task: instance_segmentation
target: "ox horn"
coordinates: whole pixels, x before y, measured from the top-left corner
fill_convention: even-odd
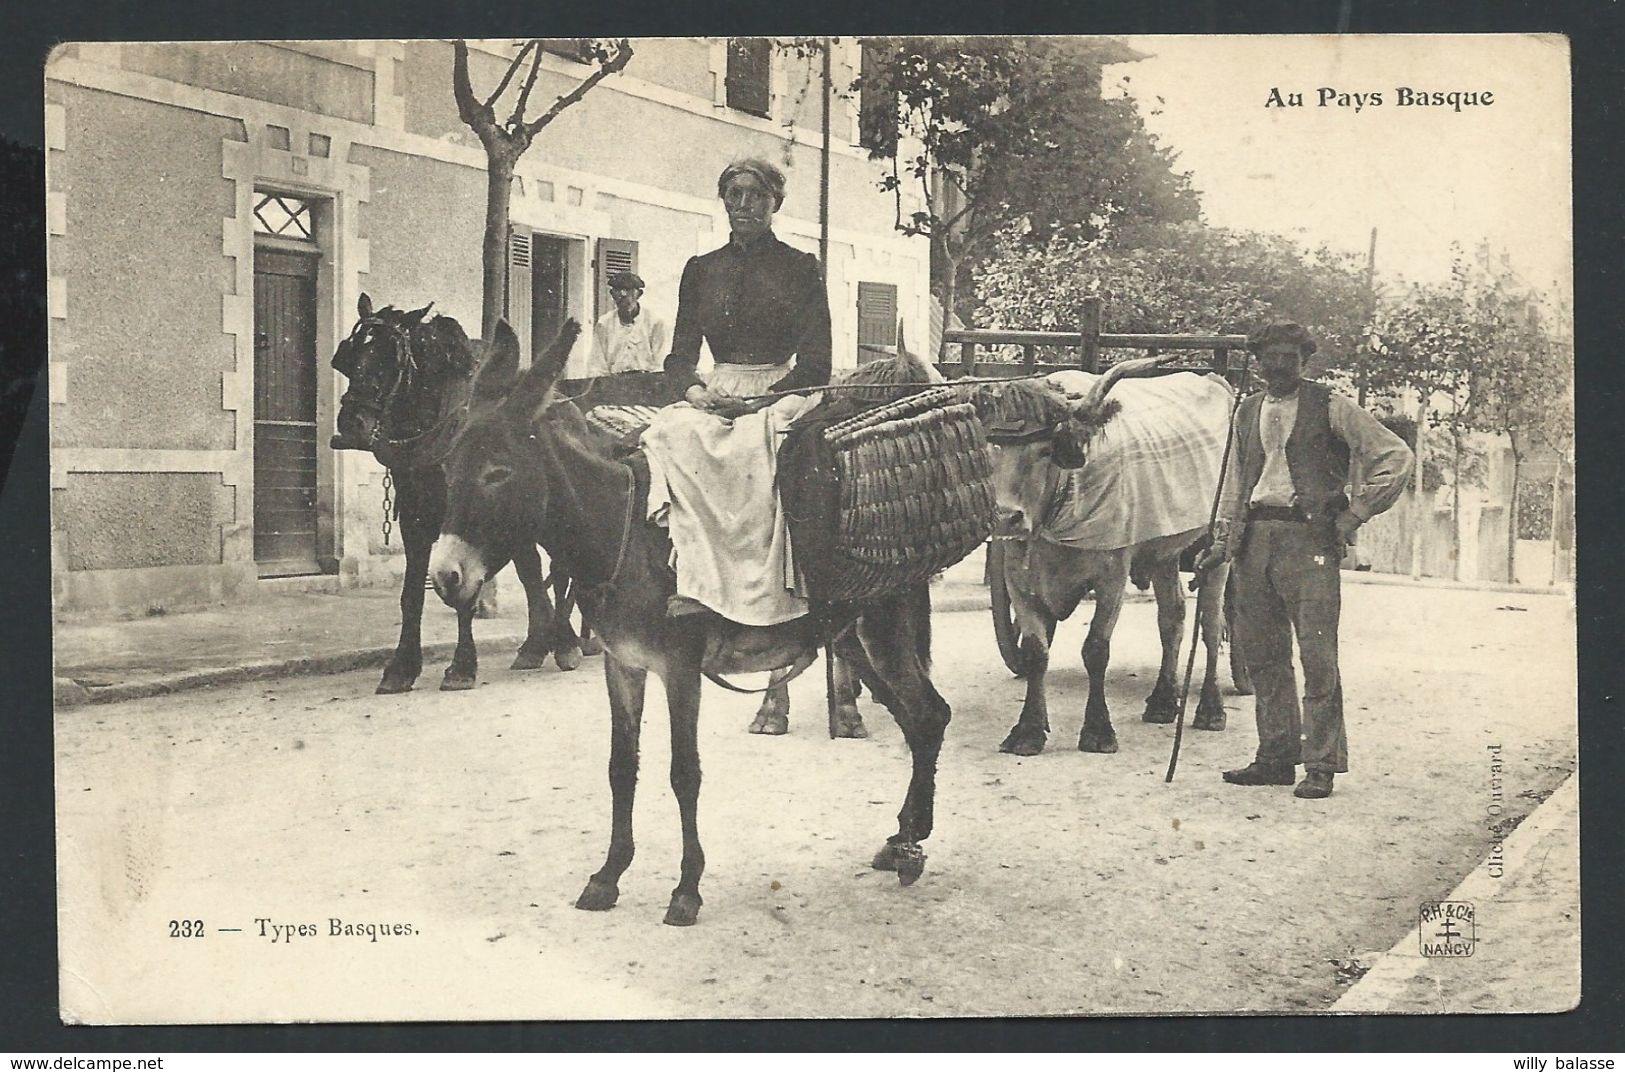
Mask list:
[[[1096,381],[1088,395],[1070,406],[1075,414],[1085,414],[1093,411],[1102,403],[1112,386],[1121,379],[1146,376],[1151,374],[1160,366],[1180,356],[1178,350],[1167,354],[1151,356],[1118,363],[1112,366]]]

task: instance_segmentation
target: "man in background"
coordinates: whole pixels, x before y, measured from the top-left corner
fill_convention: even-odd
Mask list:
[[[629,271],[619,271],[609,277],[608,284],[614,307],[597,320],[594,327],[592,348],[585,369],[579,374],[583,377],[594,377],[636,371],[660,371],[663,367],[668,336],[666,326],[640,303],[646,286],[639,276]]]

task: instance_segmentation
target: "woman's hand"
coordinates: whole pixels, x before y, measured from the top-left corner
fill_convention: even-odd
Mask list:
[[[731,419],[750,412],[757,407],[740,397],[727,392],[694,384],[685,393],[685,400],[697,408]]]

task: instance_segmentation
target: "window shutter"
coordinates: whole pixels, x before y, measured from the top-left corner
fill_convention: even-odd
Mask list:
[[[583,63],[593,62],[588,39],[574,38],[540,38],[542,51],[574,62]]]
[[[729,38],[726,81],[727,106],[763,117],[770,116],[770,95],[771,45],[766,38]]]
[[[507,284],[505,316],[520,341],[520,367],[528,367],[531,361],[532,339],[532,235],[528,229],[511,225],[509,235]]]
[[[897,122],[898,100],[896,91],[884,91],[872,83],[882,68],[884,48],[877,45],[864,44],[861,48],[859,103],[859,132],[857,140],[862,147],[872,149],[894,147],[897,139]]]
[[[858,328],[857,335],[858,351],[857,360],[861,364],[893,352],[897,339],[897,286],[889,284],[860,282],[858,286]]]
[[[608,280],[611,275],[620,271],[638,272],[638,242],[633,240],[604,238],[598,240],[596,260],[596,282],[594,300],[595,318],[612,308],[613,304],[608,289]]]

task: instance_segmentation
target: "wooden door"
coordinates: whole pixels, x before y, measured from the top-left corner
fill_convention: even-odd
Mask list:
[[[254,478],[254,555],[261,577],[320,573],[317,551],[317,369],[316,337],[317,259],[314,254],[258,248],[255,257]]]

